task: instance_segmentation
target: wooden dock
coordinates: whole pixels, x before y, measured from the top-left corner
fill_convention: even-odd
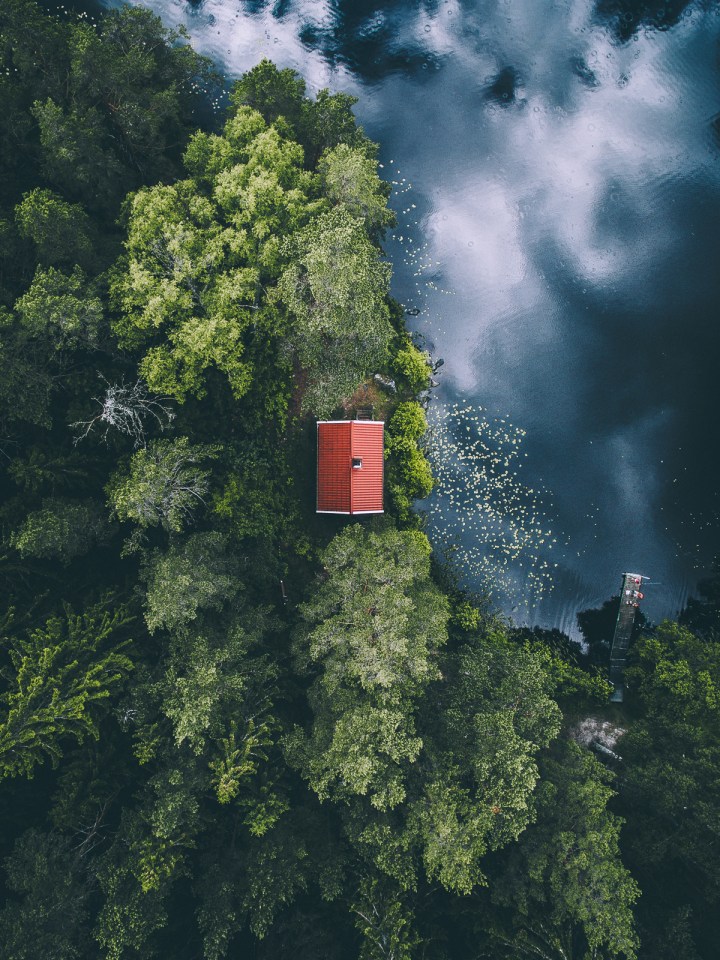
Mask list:
[[[635,621],[636,613],[643,598],[642,589],[643,580],[648,578],[636,573],[623,573],[620,595],[620,602],[610,654],[609,680],[614,684],[614,691],[610,699],[615,702],[622,702],[624,698],[624,688],[623,675],[627,653]]]

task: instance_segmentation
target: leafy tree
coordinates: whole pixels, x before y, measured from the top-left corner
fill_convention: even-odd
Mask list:
[[[404,380],[410,392],[415,395],[427,388],[429,383],[431,368],[427,354],[420,351],[408,340],[398,351],[393,361],[395,375]]]
[[[361,881],[357,895],[351,909],[356,919],[356,925],[363,938],[359,956],[361,960],[411,960],[420,941],[413,927],[413,915],[404,902],[401,891],[393,890],[386,879],[375,876],[364,876]]]
[[[121,820],[115,842],[98,859],[95,870],[102,896],[102,903],[92,933],[109,960],[120,960],[134,952],[139,955],[152,953],[148,946],[153,935],[167,923],[166,901],[170,891],[168,885],[159,883],[158,870],[161,850],[166,854],[166,868],[172,855],[172,844],[166,842],[157,844],[154,865],[149,863],[153,851],[142,844],[144,837],[142,821],[136,813],[125,811]],[[153,876],[149,871],[154,867]]]
[[[529,648],[513,645],[501,630],[489,630],[448,658],[446,670],[447,686],[435,730],[431,727],[425,739],[432,762],[420,796],[410,806],[410,823],[423,849],[423,859],[428,877],[438,879],[446,889],[465,894],[486,881],[483,865],[483,855],[516,839],[534,818],[533,795],[539,776],[536,757],[540,748],[547,746],[559,731],[561,715],[558,706],[551,700],[552,684],[538,655]]]
[[[37,494],[43,490],[48,489],[54,492],[62,490],[74,490],[80,484],[87,480],[87,465],[72,452],[45,450],[40,446],[32,446],[26,456],[18,455],[8,466],[8,472],[17,486],[26,493]]]
[[[271,541],[288,528],[290,521],[297,519],[293,491],[287,478],[289,472],[280,450],[265,450],[257,443],[254,449],[248,445],[239,455],[230,462],[227,479],[219,492],[213,497],[212,508],[214,514],[229,525],[234,536],[239,539],[250,537]]]
[[[200,464],[216,454],[217,447],[206,445],[191,445],[187,437],[174,440],[155,440],[131,457],[129,474],[115,474],[108,487],[108,496],[117,517],[122,520],[132,520],[142,528],[159,524],[167,530],[178,532],[191,521],[198,504],[204,504],[203,498],[208,489],[209,470],[201,469]]]
[[[629,856],[646,894],[641,913],[649,955],[658,950],[669,912],[681,912],[701,954],[710,957],[719,931],[716,920],[720,889],[717,825],[720,814],[720,785],[716,774],[720,760],[720,647],[695,636],[685,627],[666,621],[652,634],[643,635],[634,646],[626,673],[628,699],[640,715],[635,717],[622,741],[624,764],[621,793],[623,811],[628,820],[627,845]]]
[[[344,92],[331,93],[328,89],[320,89],[314,101],[306,98],[303,102],[300,126],[300,139],[306,150],[308,164],[313,167],[325,151],[336,147],[341,143],[360,150],[369,158],[374,158],[377,153],[377,145],[366,137],[361,127],[357,125],[352,109],[358,99]]]
[[[619,839],[621,821],[606,809],[613,792],[609,785],[612,777],[592,755],[574,743],[564,741],[543,764],[544,779],[538,793],[538,815],[536,823],[528,828],[517,845],[506,852],[501,870],[492,880],[491,892],[493,903],[506,909],[504,913],[490,914],[489,930],[493,947],[492,957],[527,958],[545,957],[554,960],[571,960],[575,958],[635,958],[638,944],[631,908],[640,890],[620,860]]]
[[[68,203],[56,193],[46,189],[36,188],[25,195],[15,209],[15,217],[20,235],[33,241],[38,259],[45,267],[59,264],[88,264],[93,260],[90,221],[81,205]]]
[[[195,620],[200,610],[221,609],[225,603],[233,599],[241,588],[239,577],[240,567],[237,559],[227,553],[227,537],[217,531],[193,534],[185,541],[172,543],[166,552],[155,551],[145,568],[145,576],[148,582],[145,619],[151,632],[159,628],[175,630]]]
[[[0,696],[3,714],[0,718],[0,778],[17,775],[32,776],[36,766],[47,756],[56,767],[63,755],[64,743],[70,739],[81,743],[88,736],[96,739],[99,735],[98,720],[106,708],[111,691],[122,683],[133,666],[126,652],[130,641],[121,638],[130,619],[122,607],[111,613],[102,605],[77,616],[66,606],[63,617],[51,617],[42,627],[8,638],[10,665],[3,672],[5,688]]]
[[[299,360],[310,379],[304,403],[321,417],[327,415],[345,398],[351,395],[359,383],[386,361],[392,334],[386,300],[390,275],[390,266],[381,261],[379,252],[369,240],[361,220],[338,208],[317,218],[288,244],[291,261],[278,283],[279,297],[295,317],[294,342]]]
[[[90,890],[81,871],[79,857],[71,851],[70,841],[56,834],[44,834],[31,828],[17,840],[12,853],[5,863],[6,883],[12,897],[0,912],[0,947],[6,960],[33,960],[39,956],[61,960],[80,960],[88,955],[89,944],[85,922],[89,909]]]
[[[12,315],[0,307],[0,420],[5,422],[24,421],[38,426],[49,427],[51,422],[50,411],[50,400],[58,379],[48,357],[48,345],[32,336],[26,328],[22,327]]]
[[[275,336],[281,327],[276,308],[264,297],[264,284],[275,280],[284,261],[280,240],[305,224],[318,206],[307,199],[312,180],[302,168],[302,150],[273,128],[266,128],[260,116],[243,107],[226,125],[223,138],[198,134],[189,145],[186,161],[196,179],[139,192],[131,201],[126,268],[117,274],[113,293],[123,315],[115,328],[125,346],[150,345],[139,367],[150,388],[183,400],[189,395],[204,396],[208,371],[213,367],[225,375],[236,399],[247,393],[252,381],[252,343]]]
[[[446,641],[447,603],[429,579],[429,544],[422,534],[387,530],[381,533],[367,533],[357,525],[347,528],[333,540],[321,557],[327,578],[300,611],[307,627],[297,645],[298,656],[318,666],[319,672],[309,694],[314,718],[309,735],[297,729],[287,742],[290,761],[299,767],[320,799],[344,799],[365,794],[379,811],[397,806],[405,796],[404,780],[408,764],[417,759],[422,743],[415,733],[414,715],[420,693],[438,674],[434,652]]]
[[[267,123],[274,123],[281,118],[305,149],[307,167],[314,168],[323,152],[344,143],[351,147],[362,149],[369,158],[376,154],[376,145],[367,139],[356,123],[352,110],[357,98],[342,92],[332,94],[326,89],[319,90],[315,101],[305,97],[305,81],[289,68],[280,70],[271,61],[264,59],[235,83],[230,94],[231,103],[236,107],[248,106],[261,113]]]
[[[612,686],[607,679],[605,671],[590,665],[588,655],[583,652],[581,645],[560,630],[536,628],[519,628],[512,631],[514,641],[530,645],[543,661],[544,667],[554,682],[554,695],[575,707],[584,699],[601,703],[606,703],[612,691]]]
[[[45,99],[36,101],[31,112],[38,126],[42,159],[42,171],[47,181],[67,195],[79,199],[84,197],[93,198],[99,208],[109,208],[117,195],[118,182],[122,185],[121,192],[125,193],[132,185],[131,173],[105,142],[102,112],[94,106],[81,104],[65,107],[49,96]]]
[[[6,116],[8,145],[14,147],[2,157],[15,182],[27,179],[21,164],[29,155],[53,187],[99,211],[115,210],[129,189],[135,189],[142,183],[174,175],[180,147],[194,123],[193,111],[199,102],[199,91],[213,79],[206,60],[196,54],[175,32],[167,31],[148,9],[126,8],[106,14],[96,26],[82,19],[69,23],[42,14],[32,0],[9,0],[3,6],[0,25],[5,41],[5,66],[3,100],[10,108]],[[39,151],[33,133],[39,134]]]
[[[235,82],[230,94],[231,103],[238,109],[247,106],[260,113],[268,124],[274,123],[279,117],[283,117],[291,126],[296,126],[300,118],[305,89],[305,81],[289,68],[279,70],[269,59],[265,59]]]
[[[86,553],[93,547],[107,539],[110,532],[106,513],[101,504],[95,501],[73,501],[55,498],[45,500],[41,510],[30,512],[18,530],[11,538],[11,543],[24,558],[28,556],[50,559],[59,559],[65,564]]]
[[[388,460],[388,489],[401,518],[408,518],[413,501],[428,496],[433,486],[432,472],[428,461],[420,448],[419,444],[427,429],[427,421],[422,407],[415,401],[408,401],[398,404],[387,427],[385,454]]]
[[[82,346],[93,346],[97,341],[103,317],[103,307],[100,300],[88,286],[82,270],[78,266],[68,275],[52,267],[45,269],[39,267],[29,289],[14,305],[22,326],[33,336],[44,339],[57,350]]]
[[[362,220],[371,238],[378,239],[383,235],[386,228],[394,226],[396,221],[394,213],[386,207],[391,185],[378,178],[376,159],[369,158],[361,149],[354,149],[346,143],[341,144],[323,154],[317,166],[324,194],[333,205],[343,207],[355,218]]]
[[[181,645],[176,644],[170,664],[161,685],[163,701],[162,710],[172,723],[176,746],[186,742],[197,755],[203,751],[211,738],[218,741],[221,733],[227,732],[230,736],[221,743],[222,760],[211,765],[224,803],[237,794],[238,778],[255,771],[256,765],[252,759],[252,750],[262,747],[261,741],[269,730],[270,725],[258,732],[258,717],[247,716],[244,730],[238,728],[243,715],[239,712],[235,722],[228,727],[228,718],[236,710],[240,711],[254,677],[253,671],[258,665],[249,661],[248,651],[257,640],[259,633],[247,631],[235,623],[221,645],[212,637],[195,635]],[[243,738],[247,738],[250,752],[245,758],[246,764],[241,767],[235,754],[244,747]]]

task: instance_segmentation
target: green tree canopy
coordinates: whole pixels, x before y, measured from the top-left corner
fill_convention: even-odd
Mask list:
[[[42,627],[8,637],[10,665],[4,672],[5,685],[0,701],[0,778],[17,775],[32,776],[36,766],[47,756],[57,766],[68,741],[82,742],[85,737],[99,737],[98,718],[107,706],[111,691],[123,682],[133,665],[126,653],[129,641],[122,638],[129,620],[126,610],[109,611],[104,604],[78,616],[67,606],[63,616],[51,617]]]
[[[689,918],[687,933],[704,953],[715,938],[710,919],[720,901],[720,862],[717,829],[720,813],[720,783],[716,774],[720,764],[720,646],[697,637],[685,627],[666,621],[652,634],[644,634],[632,648],[626,676],[629,703],[635,703],[637,714],[620,744],[624,760],[621,795],[626,818],[630,863],[636,871],[649,901],[639,906],[650,949],[659,951],[671,913]]]
[[[420,797],[411,805],[410,823],[423,849],[423,859],[428,877],[439,879],[446,889],[467,894],[477,885],[486,882],[483,859],[487,851],[495,850],[516,839],[534,818],[533,794],[539,779],[537,756],[540,749],[547,746],[560,730],[561,713],[551,698],[552,684],[541,660],[531,649],[511,643],[502,630],[489,630],[446,659],[444,705],[425,739],[432,762]]]
[[[390,266],[382,261],[380,253],[368,238],[362,221],[354,217],[346,209],[336,208],[313,221],[288,244],[290,262],[278,284],[279,296],[295,319],[292,337],[301,364],[309,379],[305,404],[320,416],[328,416],[344,397],[350,396],[361,381],[387,361],[393,333],[386,301],[390,276]]]
[[[606,808],[614,792],[609,786],[612,778],[588,751],[570,742],[561,742],[543,765],[544,780],[538,792],[538,821],[527,829],[515,847],[507,851],[501,872],[491,880],[492,901],[507,909],[503,915],[496,914],[490,928],[495,957],[561,960],[577,958],[635,958],[638,942],[631,910],[640,890],[620,860],[619,843],[621,821]]]
[[[326,576],[312,599],[302,607],[302,618],[308,625],[297,645],[298,657],[317,665],[318,673],[309,694],[314,716],[312,729],[307,735],[298,730],[288,741],[289,754],[320,798],[342,799],[366,794],[377,809],[393,808],[404,799],[406,766],[417,758],[423,742],[416,736],[414,716],[419,696],[429,682],[439,676],[435,656],[447,637],[448,604],[429,579],[429,543],[421,533],[387,530],[380,533],[366,533],[361,526],[350,526],[337,536],[322,555]]]
[[[110,532],[106,511],[101,503],[94,501],[75,501],[54,498],[43,501],[42,509],[28,514],[19,529],[11,538],[11,542],[21,555],[49,559],[59,559],[65,564],[88,552],[91,548],[107,539]]]
[[[126,266],[117,275],[112,289],[122,315],[114,327],[126,347],[148,344],[139,368],[150,388],[180,399],[205,394],[208,371],[213,368],[226,375],[235,398],[243,397],[252,383],[253,345],[256,340],[275,336],[281,327],[275,308],[267,302],[265,287],[276,279],[282,263],[281,240],[307,222],[318,206],[308,198],[313,178],[302,168],[302,150],[274,128],[267,128],[259,115],[244,107],[226,123],[223,137],[197,134],[187,149],[186,162],[195,179],[139,192],[130,203]]]
[[[175,440],[154,440],[131,456],[129,473],[117,473],[107,487],[110,502],[117,517],[122,520],[132,520],[142,528],[160,524],[166,530],[178,532],[191,520],[208,490],[209,471],[199,466],[217,453],[217,448],[209,445],[192,445],[186,436]]]
[[[36,188],[25,195],[15,209],[15,217],[20,234],[34,243],[38,260],[45,266],[52,266],[56,264],[86,264],[92,261],[91,227],[89,218],[80,204],[70,204],[57,194],[47,189]]]

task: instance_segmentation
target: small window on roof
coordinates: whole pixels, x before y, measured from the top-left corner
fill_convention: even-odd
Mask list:
[[[361,469],[362,467],[362,458],[357,457],[353,457],[352,460],[352,468],[355,469]]]

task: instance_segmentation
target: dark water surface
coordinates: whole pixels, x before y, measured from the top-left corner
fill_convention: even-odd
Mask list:
[[[449,546],[470,584],[495,584],[499,601],[519,619],[573,629],[575,612],[612,594],[626,568],[652,575],[645,612],[653,619],[676,613],[718,544],[718,452],[720,156],[718,139],[720,10],[717,4],[631,3],[620,0],[506,0],[502,2],[269,2],[145,0],[170,25],[184,24],[198,50],[211,56],[228,75],[238,75],[266,56],[301,72],[312,91],[328,85],[360,96],[357,112],[369,135],[382,143],[383,174],[394,182],[399,225],[386,247],[395,264],[394,294],[416,314],[412,324],[445,362],[432,405],[433,453],[441,483],[429,504],[429,530],[437,546]]]

